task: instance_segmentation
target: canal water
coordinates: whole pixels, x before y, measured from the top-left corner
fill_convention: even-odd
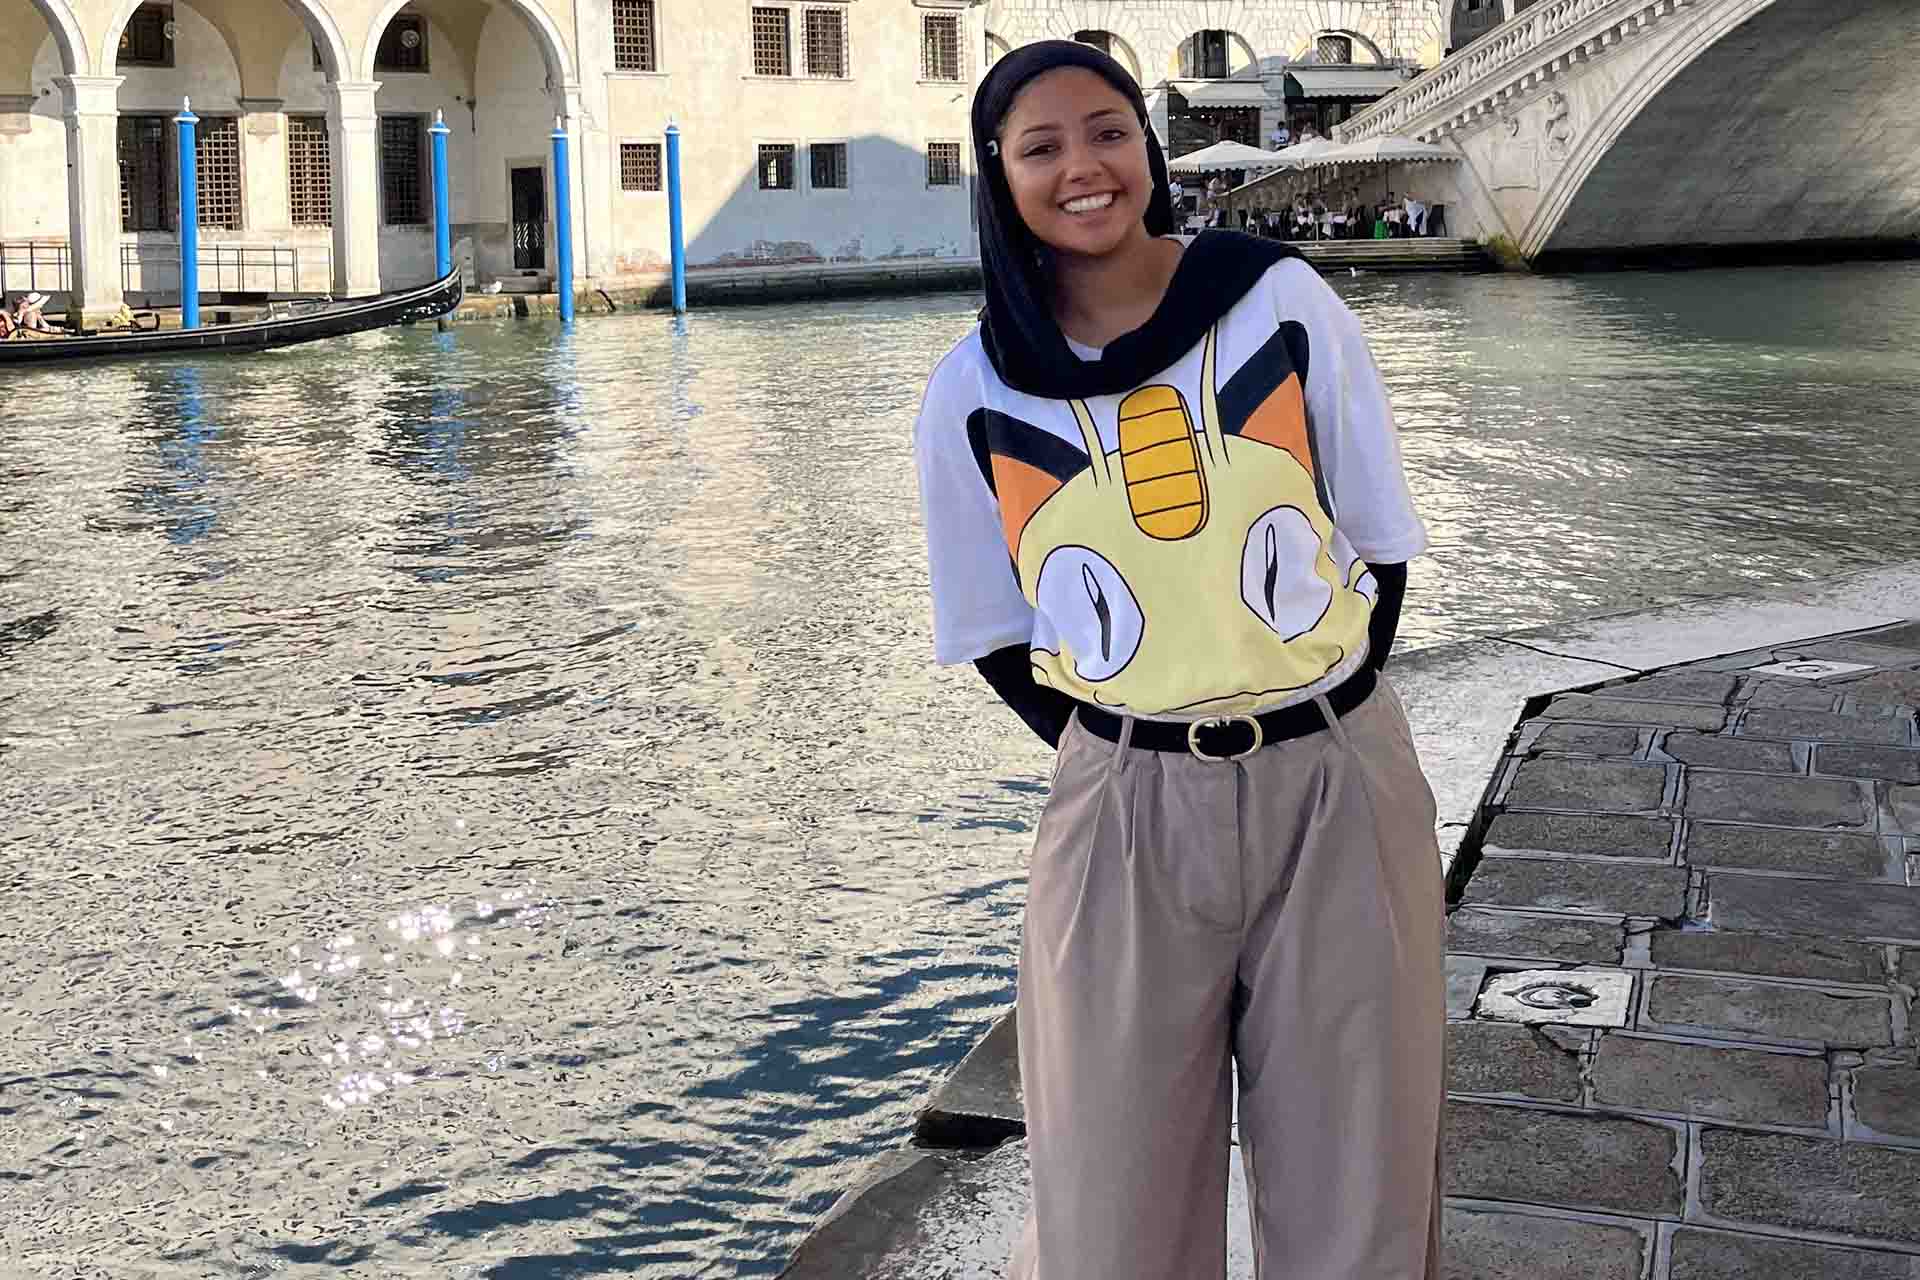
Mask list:
[[[272,356],[4,374],[0,507],[0,1258],[32,1276],[770,1276],[865,1156],[902,1140],[916,1104],[1011,999],[1027,844],[1047,760],[969,672],[932,670],[909,442],[917,397],[932,361],[969,326],[973,299],[940,297],[701,313],[682,336],[659,314],[380,333]],[[1579,278],[1358,276],[1336,282],[1367,324],[1402,416],[1407,467],[1437,546],[1415,569],[1404,641],[1417,646],[1691,596],[1809,581],[1911,555],[1920,478],[1920,268],[1862,267]]]

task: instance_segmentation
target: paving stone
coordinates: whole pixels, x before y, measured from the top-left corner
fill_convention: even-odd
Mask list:
[[[1701,734],[1683,731],[1669,734],[1662,746],[1667,754],[1686,764],[1700,768],[1793,774],[1798,772],[1790,744]]]
[[[1512,1213],[1469,1210],[1449,1206],[1443,1220],[1443,1280],[1639,1280],[1651,1247],[1651,1230],[1617,1222],[1598,1222]]]
[[[1580,720],[1604,723],[1641,724],[1715,732],[1724,726],[1728,715],[1725,708],[1698,704],[1648,701],[1601,697],[1588,694],[1564,694],[1554,699],[1543,713],[1546,718],[1558,720]]]
[[[1814,1244],[1799,1241],[1708,1230],[1684,1226],[1675,1231],[1671,1243],[1671,1280],[1916,1280],[1920,1275],[1920,1259],[1888,1253]]]
[[[1705,867],[1734,867],[1798,873],[1837,879],[1876,879],[1888,874],[1888,854],[1875,836],[1819,831],[1693,823],[1688,830],[1682,856],[1687,864]]]
[[[1908,647],[1886,642],[1880,637],[1822,641],[1799,646],[1790,651],[1796,656],[1828,659],[1838,661],[1867,663],[1879,666],[1896,667],[1912,666],[1920,662],[1920,646]]]
[[[1682,669],[1657,674],[1636,680],[1605,686],[1598,692],[1608,697],[1658,701],[1726,703],[1733,693],[1738,680],[1736,674],[1702,669]]]
[[[1673,1166],[1678,1147],[1678,1132],[1670,1126],[1621,1118],[1580,1115],[1482,1103],[1451,1102],[1445,1124],[1445,1184],[1450,1195],[1642,1214],[1677,1214],[1682,1204],[1681,1184]]]
[[[1602,1037],[1592,1070],[1596,1104],[1629,1109],[1685,1114],[1687,1118],[1824,1128],[1828,1112],[1827,1067],[1824,1056],[1786,1054],[1610,1034]]]
[[[1873,814],[1861,785],[1850,780],[1802,778],[1689,769],[1686,776],[1684,810],[1687,817],[1815,828],[1870,826]]]
[[[1620,923],[1573,916],[1524,914],[1462,907],[1449,916],[1447,950],[1472,954],[1614,965],[1621,959],[1622,929]]]
[[[1861,1067],[1853,1073],[1853,1094],[1854,1112],[1859,1120],[1880,1135],[1920,1140],[1920,1070],[1911,1065]]]
[[[1556,723],[1548,726],[1535,741],[1533,749],[1537,751],[1556,751],[1606,756],[1631,756],[1639,749],[1640,729],[1630,725],[1591,725],[1572,723]]]
[[[1723,1220],[1920,1244],[1920,1151],[1839,1140],[1705,1128],[1702,1132],[1703,1164],[1700,1181],[1700,1201],[1705,1212]]]
[[[1473,956],[1458,956],[1449,954],[1445,958],[1447,1016],[1451,1019],[1468,1017],[1485,978],[1488,966],[1486,961]]]
[[[1909,835],[1920,835],[1920,787],[1894,785],[1889,788],[1888,796],[1895,830]]]
[[[1625,857],[1661,860],[1669,859],[1674,825],[1671,819],[1609,814],[1568,814],[1520,812],[1499,814],[1491,823],[1483,841],[1483,850],[1494,853],[1552,853],[1590,857]]]
[[[1821,745],[1815,750],[1814,773],[1873,779],[1901,783],[1920,784],[1920,749],[1847,745]]]
[[[1920,671],[1884,671],[1838,686],[1838,690],[1853,698],[1863,710],[1875,707],[1920,707]]]
[[[1582,1088],[1579,1057],[1527,1026],[1478,1022],[1451,1023],[1447,1030],[1447,1086],[1450,1092],[1521,1095],[1539,1101],[1579,1102]]]
[[[1816,1042],[1838,1047],[1873,1047],[1893,1044],[1890,996],[1814,989],[1662,972],[1653,978],[1647,1006],[1647,1020],[1666,1026],[1733,1032],[1780,1041]]]
[[[1884,965],[1879,947],[1830,939],[1706,931],[1660,930],[1650,937],[1651,958],[1656,968],[1701,969],[1758,976],[1873,985],[1885,980]]]
[[[1665,792],[1666,772],[1663,766],[1615,761],[1562,758],[1532,758],[1521,763],[1503,802],[1510,808],[1546,808],[1631,813],[1658,810]]]
[[[1706,877],[1710,917],[1716,929],[1822,935],[1828,937],[1920,943],[1920,889],[1901,885],[1836,883],[1713,873]]]
[[[1627,874],[1616,864],[1548,859],[1501,858],[1483,858],[1464,890],[1463,903],[1606,914],[1677,918],[1684,912],[1688,872],[1681,868],[1636,866]]]
[[[1840,693],[1840,687],[1809,682],[1756,676],[1747,678],[1739,697],[1754,708],[1772,707],[1831,712]]]
[[[1822,742],[1852,742],[1885,745],[1909,744],[1911,717],[1903,714],[1860,715],[1856,716],[1791,709],[1761,708],[1748,711],[1737,730],[1741,735],[1778,740],[1800,740]]]

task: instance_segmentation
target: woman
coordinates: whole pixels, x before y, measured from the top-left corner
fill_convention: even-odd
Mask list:
[[[1354,318],[1292,249],[1228,232],[1172,239],[1165,165],[1137,86],[1111,58],[1075,42],[1026,45],[998,61],[978,89],[972,116],[987,300],[982,322],[934,370],[915,432],[929,547],[937,661],[973,661],[995,690],[1059,755],[1030,865],[1016,1014],[1034,1198],[1009,1274],[1019,1280],[1188,1280],[1224,1274],[1230,1066],[1239,1065],[1240,1127],[1261,1275],[1319,1280],[1419,1280],[1438,1275],[1437,1133],[1442,1083],[1442,897],[1432,804],[1399,703],[1378,673],[1392,645],[1408,559],[1424,548],[1381,382]]]

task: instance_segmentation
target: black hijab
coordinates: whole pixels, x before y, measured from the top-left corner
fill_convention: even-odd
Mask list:
[[[1056,400],[1124,393],[1177,360],[1280,259],[1301,256],[1283,244],[1226,231],[1202,232],[1183,254],[1161,303],[1147,323],[1107,345],[1100,360],[1083,360],[1070,349],[1052,314],[1051,252],[1026,226],[1015,206],[1001,162],[996,136],[1019,91],[1037,76],[1062,67],[1082,67],[1103,77],[1130,103],[1145,133],[1153,188],[1144,219],[1149,235],[1164,236],[1175,230],[1166,159],[1151,126],[1141,88],[1114,59],[1090,45],[1054,39],[1021,46],[996,62],[977,90],[970,113],[977,174],[976,202],[986,295],[980,338],[1000,380],[1015,390]]]

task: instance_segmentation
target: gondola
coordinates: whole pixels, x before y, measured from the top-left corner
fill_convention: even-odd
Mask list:
[[[61,360],[123,357],[172,352],[232,353],[257,351],[342,336],[395,324],[433,320],[454,310],[463,299],[463,286],[457,269],[441,279],[417,288],[360,299],[292,304],[297,308],[292,314],[236,324],[206,326],[189,330],[114,331],[75,337],[16,336],[0,342],[0,367]]]

